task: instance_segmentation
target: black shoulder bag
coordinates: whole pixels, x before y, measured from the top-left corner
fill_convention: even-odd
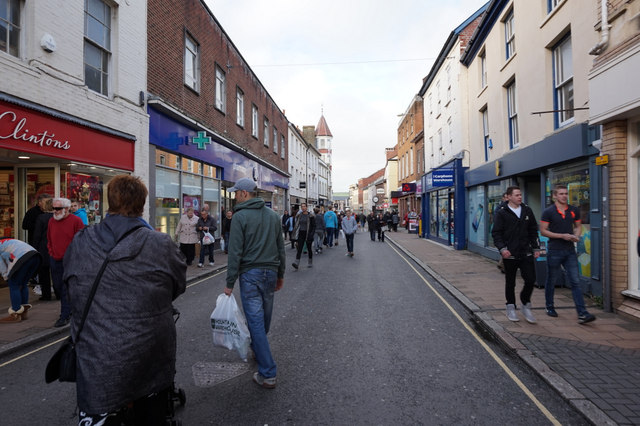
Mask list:
[[[45,380],[47,384],[58,380],[61,382],[76,382],[77,357],[75,347],[75,343],[70,335],[58,350],[54,354],[48,362],[45,371]],[[144,226],[143,225],[132,228],[128,231],[117,241],[115,246],[108,252],[106,258],[101,266],[92,286],[88,299],[85,305],[81,321],[76,336],[76,341],[78,340],[86,319],[90,307],[96,292],[98,284],[109,261],[109,255],[114,248],[127,236],[134,231]]]

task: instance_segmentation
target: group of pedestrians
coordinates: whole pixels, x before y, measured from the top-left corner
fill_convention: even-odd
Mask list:
[[[197,266],[201,269],[204,265],[206,256],[211,267],[215,264],[214,255],[214,245],[215,239],[212,237],[217,229],[216,219],[210,214],[208,205],[204,204],[199,216],[196,216],[193,208],[189,207],[181,217],[176,228],[175,237],[180,246],[180,250],[185,256],[187,265],[190,266],[195,258],[196,244],[200,244],[199,260]],[[228,210],[223,218],[222,231],[224,246],[228,246],[229,231],[232,214],[231,210]]]
[[[520,297],[523,316],[528,323],[536,323],[531,304],[531,297],[536,279],[535,261],[540,255],[540,246],[538,236],[538,226],[533,210],[522,202],[522,193],[519,187],[511,186],[506,190],[505,199],[499,206],[495,213],[492,235],[496,248],[500,251],[505,275],[506,315],[510,321],[519,321],[516,310],[515,283],[517,270],[520,269],[524,284]],[[585,307],[580,281],[577,256],[574,243],[579,241],[581,233],[581,221],[579,209],[568,204],[568,188],[564,185],[556,185],[553,190],[554,204],[543,211],[540,223],[540,234],[549,239],[547,249],[547,274],[545,286],[545,313],[551,317],[558,317],[554,304],[555,279],[560,276],[562,267],[566,271],[571,287],[573,299],[578,316],[578,322],[582,324],[593,322],[596,318]]]

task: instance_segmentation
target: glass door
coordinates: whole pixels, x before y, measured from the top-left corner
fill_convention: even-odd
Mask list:
[[[41,165],[36,165],[16,167],[14,173],[14,182],[17,186],[10,185],[10,192],[15,193],[14,202],[14,211],[18,213],[13,217],[13,227],[14,225],[13,237],[27,242],[27,231],[22,228],[22,221],[27,211],[36,205],[38,196],[42,194],[47,194],[53,197],[60,196],[60,182],[59,178],[58,165],[53,164],[43,164]],[[0,203],[3,197],[0,194]]]

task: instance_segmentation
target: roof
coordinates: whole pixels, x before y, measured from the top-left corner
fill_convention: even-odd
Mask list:
[[[327,136],[332,137],[331,131],[330,130],[323,115],[321,115],[321,117],[316,127],[316,136]]]

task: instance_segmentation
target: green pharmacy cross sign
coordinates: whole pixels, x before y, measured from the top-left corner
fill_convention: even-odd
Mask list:
[[[197,136],[192,138],[192,143],[194,143],[197,145],[197,149],[201,150],[205,150],[207,143],[209,146],[212,142],[210,137],[206,136],[206,132],[201,131],[197,133]]]

